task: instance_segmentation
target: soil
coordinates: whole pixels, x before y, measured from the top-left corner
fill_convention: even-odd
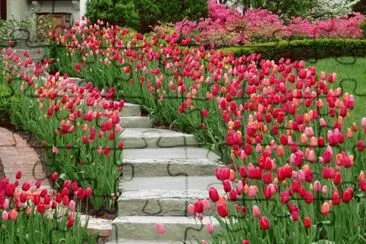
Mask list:
[[[4,179],[5,177],[5,175],[3,165],[0,157],[0,179]]]

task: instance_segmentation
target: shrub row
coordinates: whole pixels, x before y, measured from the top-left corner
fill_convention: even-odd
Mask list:
[[[305,39],[303,40],[294,40],[271,42],[259,43],[251,45],[236,47],[231,47],[220,49],[226,53],[232,52],[236,57],[253,53],[261,53],[263,58],[277,60],[283,57],[289,58],[293,60],[304,59],[319,59],[331,57],[350,56],[366,56],[366,40],[362,39]]]

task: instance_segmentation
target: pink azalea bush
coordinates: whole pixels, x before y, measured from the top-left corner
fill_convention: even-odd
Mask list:
[[[299,17],[294,18],[287,24],[277,15],[265,9],[248,9],[244,15],[240,15],[236,10],[217,3],[213,0],[209,0],[209,18],[201,20],[197,22],[184,20],[175,24],[175,31],[184,38],[190,37],[195,43],[204,44],[211,42],[221,46],[223,45],[242,44],[250,42],[257,41],[280,39],[285,39],[291,37],[324,38],[362,38],[362,30],[360,26],[364,19],[363,15],[359,13],[355,13],[350,17],[339,18],[335,17],[325,20],[321,20],[313,22]]]
[[[327,20],[322,20],[311,23],[307,19],[303,19],[299,17],[293,18],[288,26],[289,31],[294,35],[306,36],[313,38],[328,37],[351,38],[361,38],[363,34],[360,24],[364,21],[365,17],[359,13],[354,13],[352,17],[338,18],[334,17]]]

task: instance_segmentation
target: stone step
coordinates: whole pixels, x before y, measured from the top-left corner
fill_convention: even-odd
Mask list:
[[[83,214],[79,216],[80,220],[80,225],[84,228],[87,222],[87,228],[88,232],[93,234],[97,233],[101,237],[110,237],[112,233],[112,220],[103,219],[101,218],[96,218],[91,216],[83,215]]]
[[[208,223],[212,223],[216,232],[220,227],[218,221],[214,218],[204,217],[202,222],[192,217],[172,217],[150,216],[119,216],[112,223],[112,241],[125,240],[125,243],[134,243],[126,240],[140,240],[145,241],[152,240],[161,243],[164,241],[178,241],[201,240],[205,239],[206,240],[211,239],[211,234],[207,233],[206,224]],[[156,224],[159,223],[165,227],[165,233],[161,235],[156,232]]]
[[[152,122],[150,118],[149,117],[135,116],[129,116],[127,117],[121,117],[120,124],[122,127],[123,128],[151,128],[152,126]]]
[[[121,139],[123,140],[125,149],[133,148],[137,149],[148,148],[163,148],[185,146],[195,146],[199,145],[196,139],[193,135],[169,130],[165,129],[149,128],[126,128],[121,135]]]
[[[119,115],[121,116],[119,117],[126,117],[137,116],[141,116],[141,106],[139,105],[129,103],[125,103],[123,108]]]
[[[134,177],[151,176],[160,176],[185,175],[191,176],[198,175],[204,176],[205,175],[210,176],[214,175],[215,170],[220,164],[219,157],[205,148],[185,147],[176,147],[174,148],[157,148],[135,149],[125,149],[122,156],[123,168],[123,174],[125,179]]]
[[[112,241],[105,243],[108,244],[184,244],[184,242],[182,241],[163,241],[139,240],[131,240],[123,239],[119,239],[116,241]],[[189,241],[188,243],[196,243],[198,244],[200,242],[193,242]]]
[[[208,190],[211,185],[219,188],[220,184],[214,176],[177,176],[175,177],[169,176],[163,177],[136,177],[129,180],[122,180],[120,183],[120,189],[122,193],[118,200],[119,216],[150,215],[169,216],[184,216],[188,215],[187,210],[188,204],[192,203],[197,199],[201,199],[208,198]],[[212,208],[206,213],[212,213],[214,209]]]
[[[208,190],[198,191],[200,190],[174,191],[166,191],[156,189],[158,190],[145,190],[133,192],[134,191],[127,191],[122,193],[118,201],[119,209],[119,216],[189,216],[188,209],[188,205],[193,202],[198,198],[203,199],[208,197]],[[213,204],[209,210],[205,211],[205,215],[212,215],[215,211]]]

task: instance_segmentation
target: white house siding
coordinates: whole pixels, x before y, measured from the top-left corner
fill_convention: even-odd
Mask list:
[[[62,12],[67,13],[71,13],[73,21],[80,20],[82,15],[85,15],[86,5],[86,0],[74,1],[68,0],[70,1],[61,1],[57,0],[51,1],[52,0],[44,1],[31,1],[31,3],[27,0],[7,0],[7,19],[13,19],[22,20],[28,18],[35,17],[34,13],[41,12],[53,12],[58,13]]]
[[[12,19],[23,20],[31,17],[31,12],[29,6],[29,5],[26,0],[8,0],[7,3],[7,19]]]

